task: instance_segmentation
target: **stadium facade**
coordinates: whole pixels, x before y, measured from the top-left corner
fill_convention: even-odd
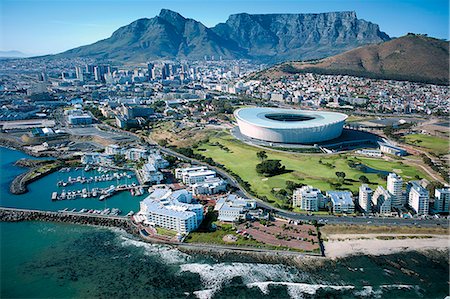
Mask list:
[[[330,140],[339,137],[342,133],[344,123],[348,116],[346,114],[333,112],[274,108],[265,108],[259,107],[257,108],[245,108],[237,109],[234,113],[236,119],[241,133],[246,136],[252,138],[269,142],[279,143],[310,144],[318,143]]]

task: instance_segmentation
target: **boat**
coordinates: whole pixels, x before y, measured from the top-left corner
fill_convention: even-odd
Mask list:
[[[57,192],[53,192],[51,198],[52,201],[54,201],[58,199],[58,193]]]

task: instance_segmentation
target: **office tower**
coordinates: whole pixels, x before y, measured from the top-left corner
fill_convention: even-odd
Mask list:
[[[83,72],[82,68],[80,66],[76,66],[78,67],[75,67],[76,78],[80,81],[84,81]]]

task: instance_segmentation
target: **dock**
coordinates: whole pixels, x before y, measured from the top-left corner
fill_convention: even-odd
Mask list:
[[[119,192],[125,191],[129,191],[134,196],[139,196],[145,193],[146,185],[138,185],[134,184],[128,185],[123,184],[118,186],[112,185],[110,187],[102,188],[92,188],[90,191],[86,188],[71,191],[67,191],[63,190],[61,193],[53,192],[51,196],[52,201],[63,200],[72,200],[80,198],[97,198],[97,196],[99,200],[104,200],[110,197]]]

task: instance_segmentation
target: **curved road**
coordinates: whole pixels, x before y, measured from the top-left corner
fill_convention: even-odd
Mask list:
[[[288,211],[275,207],[270,204],[252,196],[238,183],[236,179],[225,171],[219,168],[206,163],[183,155],[171,149],[160,146],[148,137],[144,137],[144,138],[148,143],[156,146],[163,153],[194,164],[203,165],[215,170],[220,176],[227,179],[230,185],[238,189],[237,194],[243,197],[247,197],[256,201],[258,207],[266,209],[273,212],[277,216],[285,218],[289,220],[294,220],[311,221],[315,220],[322,223],[331,224],[344,224],[367,225],[407,226],[428,227],[449,227],[449,219],[439,218],[441,219],[412,219],[392,218],[376,217],[368,218],[360,216],[359,217],[326,215],[306,215]],[[124,133],[133,135],[141,139],[143,136],[126,131]],[[116,130],[122,130],[114,128]]]

